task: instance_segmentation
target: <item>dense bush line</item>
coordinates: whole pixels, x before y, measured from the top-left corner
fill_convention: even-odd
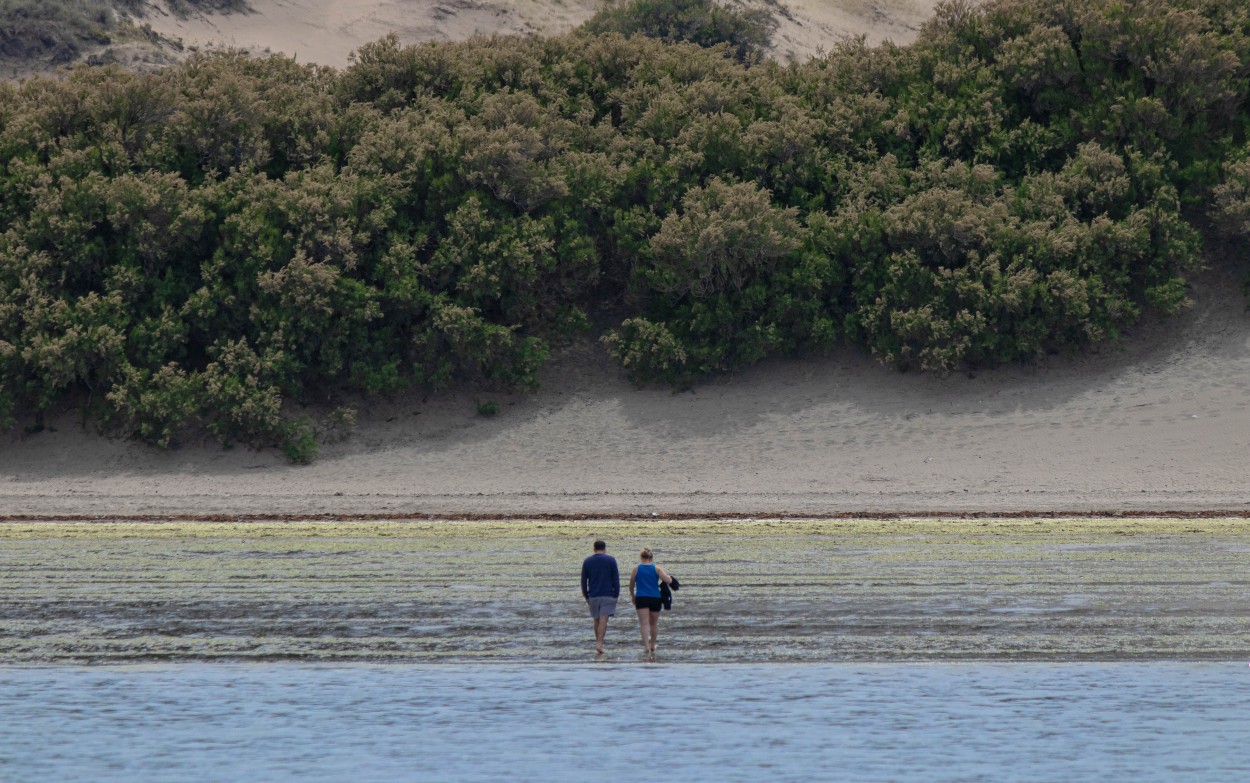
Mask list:
[[[281,445],[297,460],[311,457],[321,424],[298,416],[299,403],[323,402],[344,389],[378,394],[463,381],[485,385],[530,386],[554,344],[596,334],[636,380],[682,384],[770,356],[821,352],[845,338],[868,346],[889,365],[931,370],[1019,361],[1112,338],[1148,310],[1171,313],[1185,304],[1185,274],[1199,262],[1201,236],[1187,219],[1208,213],[1250,234],[1250,153],[1247,149],[1250,9],[1230,0],[998,0],[979,9],[948,3],[911,47],[839,44],[828,56],[795,66],[738,57],[740,50],[582,32],[550,39],[494,39],[403,48],[392,39],[366,46],[342,73],[277,57],[203,56],[156,76],[83,67],[66,79],[0,86],[0,421],[28,423],[71,394],[108,430],[165,446],[201,426],[225,440]]]

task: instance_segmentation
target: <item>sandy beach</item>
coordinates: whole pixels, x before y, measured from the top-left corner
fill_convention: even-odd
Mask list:
[[[1190,310],[1164,323],[1144,323],[1121,342],[1080,357],[1054,356],[1038,365],[948,375],[900,374],[852,347],[803,361],[774,361],[682,391],[634,388],[596,344],[574,346],[546,371],[543,389],[531,396],[463,392],[363,401],[357,431],[307,467],[291,466],[281,454],[207,442],[165,451],[97,435],[71,410],[52,421],[54,431],[6,434],[0,445],[0,512],[11,515],[360,514],[782,514],[1063,511],[1132,512],[1205,511],[1250,512],[1250,320],[1235,274],[1211,272],[1197,280]],[[474,401],[497,399],[503,411],[491,419],[477,415]]]

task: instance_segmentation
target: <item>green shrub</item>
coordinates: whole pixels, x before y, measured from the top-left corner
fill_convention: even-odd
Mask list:
[[[642,382],[654,380],[676,385],[686,383],[696,374],[688,369],[688,359],[685,349],[664,323],[653,323],[642,316],[625,320],[618,329],[604,336],[603,340],[614,358],[621,363],[633,379]]]
[[[304,465],[309,464],[315,460],[320,448],[315,433],[313,424],[307,420],[302,420],[297,422],[288,423],[284,429],[281,443],[283,452],[292,463]]]
[[[110,32],[116,27],[112,5],[106,0],[0,0],[0,57],[16,61],[46,61],[56,64],[70,62],[78,58],[87,46],[110,43]]]
[[[593,34],[616,33],[649,37],[671,43],[686,42],[708,47],[726,44],[739,61],[747,62],[761,57],[771,45],[771,37],[777,26],[777,21],[768,10],[759,8],[751,9],[732,8],[712,0],[626,0],[601,10],[583,25],[583,29]]]
[[[167,5],[174,13],[184,17],[195,11],[223,13],[240,12],[246,12],[252,10],[248,0],[166,0]]]
[[[483,402],[479,402],[474,405],[479,416],[490,418],[496,415],[500,412],[500,406],[495,400],[488,400]]]
[[[797,208],[783,209],[774,207],[769,194],[748,183],[730,184],[714,178],[707,187],[694,187],[683,198],[681,212],[669,213],[650,242],[650,254],[654,264],[643,271],[647,288],[662,293],[699,297],[731,290],[740,290],[750,282],[768,276],[780,261],[802,244],[801,227],[797,220]]]

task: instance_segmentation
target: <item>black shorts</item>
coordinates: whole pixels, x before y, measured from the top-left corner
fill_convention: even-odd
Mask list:
[[[658,597],[650,597],[636,596],[635,601],[635,609],[648,609],[654,612],[659,612],[662,608],[662,600]]]

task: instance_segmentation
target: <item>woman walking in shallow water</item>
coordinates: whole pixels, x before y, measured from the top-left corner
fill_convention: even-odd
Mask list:
[[[653,551],[648,547],[644,547],[640,554],[640,563],[632,569],[629,584],[630,595],[638,615],[645,655],[655,655],[659,619],[662,606],[661,600],[660,581],[671,585],[672,579],[663,569],[653,563]]]

